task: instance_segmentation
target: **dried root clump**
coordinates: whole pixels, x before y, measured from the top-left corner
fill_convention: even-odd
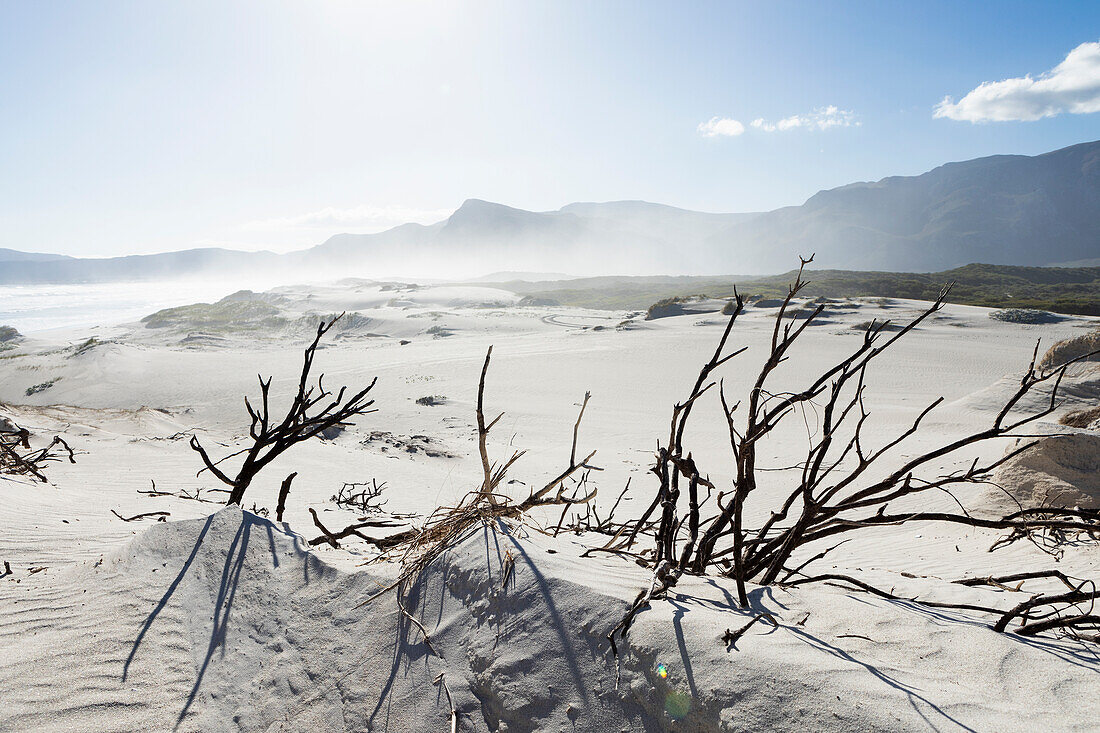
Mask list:
[[[1100,420],[1100,405],[1095,407],[1069,412],[1062,416],[1058,422],[1063,425],[1071,427],[1082,428],[1090,428]]]
[[[323,534],[309,543],[315,544],[327,543],[333,546],[343,537],[356,536],[367,541],[381,551],[380,559],[400,562],[402,570],[397,580],[377,593],[372,599],[395,588],[399,590],[398,603],[401,603],[402,590],[439,556],[466,536],[475,527],[494,524],[502,520],[520,520],[535,509],[553,506],[575,506],[589,503],[596,495],[596,489],[581,491],[576,489],[586,486],[587,480],[573,482],[572,492],[567,487],[574,477],[601,470],[589,463],[595,454],[594,450],[578,461],[577,446],[579,427],[591,394],[586,394],[573,430],[573,441],[568,465],[541,488],[531,492],[525,500],[517,502],[498,491],[509,470],[523,455],[524,451],[516,451],[503,463],[494,462],[489,458],[487,438],[504,413],[487,422],[483,408],[485,381],[492,353],[490,346],[485,358],[479,383],[476,415],[479,449],[483,471],[482,485],[470,492],[456,505],[437,508],[421,525],[386,536],[375,537],[363,534],[360,530],[373,525],[371,520],[355,524],[337,533],[322,528],[314,510],[310,510]]]
[[[75,463],[75,453],[63,438],[55,435],[47,447],[33,450],[30,441],[31,433],[26,429],[19,426],[9,419],[0,417],[0,475],[19,476],[29,476],[42,482],[48,482],[44,473],[49,463],[64,460]]]
[[[1048,369],[1059,366],[1069,361],[1081,359],[1091,361],[1098,359],[1096,352],[1100,352],[1100,330],[1090,333],[1057,342],[1048,349],[1040,361],[1038,367]]]

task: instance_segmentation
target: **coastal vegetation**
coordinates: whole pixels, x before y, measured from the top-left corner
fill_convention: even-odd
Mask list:
[[[1100,267],[1030,267],[978,264],[972,264],[938,273],[914,273],[830,270],[810,270],[803,295],[811,297],[883,297],[935,301],[944,282],[954,282],[948,303],[998,308],[1028,309],[1079,315],[1100,315]],[[702,293],[713,298],[732,298],[735,283],[740,292],[750,297],[782,298],[795,272],[765,277],[715,276],[685,277],[600,277],[538,282],[515,281],[495,284],[525,297],[554,300],[562,305],[611,310],[645,309],[659,301]]]

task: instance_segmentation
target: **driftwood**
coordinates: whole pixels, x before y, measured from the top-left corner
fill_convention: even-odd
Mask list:
[[[642,535],[653,539],[653,552],[636,556],[655,571],[651,587],[640,593],[610,637],[626,635],[633,616],[667,592],[685,572],[699,575],[715,572],[734,579],[740,606],[748,608],[747,583],[799,585],[819,581],[841,581],[884,597],[898,598],[854,579],[835,575],[806,576],[803,568],[825,556],[836,544],[793,569],[788,566],[793,553],[816,543],[870,527],[936,522],[1011,531],[991,549],[1040,533],[1059,539],[1073,534],[1100,540],[1100,512],[1054,508],[1025,509],[998,519],[973,517],[960,505],[961,512],[889,512],[893,501],[934,491],[950,493],[955,487],[987,483],[992,470],[1035,445],[1030,443],[984,464],[977,460],[945,475],[923,476],[966,449],[1001,437],[1020,437],[1021,429],[1057,410],[1059,385],[1068,367],[1095,354],[1087,354],[1047,370],[1036,369],[1037,346],[1017,388],[985,429],[954,439],[914,457],[906,457],[899,469],[873,478],[882,458],[900,453],[899,447],[922,428],[923,421],[944,401],[941,397],[925,407],[909,425],[873,448],[864,432],[869,414],[865,399],[865,379],[869,367],[888,349],[943,306],[950,286],[918,316],[897,328],[888,321],[871,323],[857,346],[848,355],[796,390],[773,391],[769,381],[806,329],[823,313],[825,305],[788,319],[793,300],[807,284],[802,275],[812,258],[804,260],[776,315],[766,358],[747,396],[732,404],[714,371],[746,349],[727,350],[726,345],[735,322],[744,309],[744,298],[735,293],[728,322],[711,358],[703,366],[687,398],[673,408],[668,438],[657,450],[653,468],[657,486],[650,504],[621,540],[608,543],[605,551],[627,552]],[[755,495],[760,471],[770,470],[758,465],[757,448],[788,417],[812,406],[819,416],[819,428],[789,472],[796,474],[785,497],[758,528],[744,524],[745,502]],[[683,446],[685,428],[695,403],[715,387],[726,419],[733,464],[733,484],[719,491]],[[1024,414],[1020,404],[1040,388],[1048,390],[1041,408]],[[702,492],[718,491],[715,512],[704,514]],[[968,606],[972,610],[1003,614],[1002,609]],[[1090,622],[1082,618],[1075,622],[1078,628]]]
[[[329,428],[349,425],[348,421],[356,416],[372,412],[373,400],[366,399],[378,379],[373,380],[366,388],[346,397],[347,387],[342,387],[334,394],[323,386],[324,374],[318,378],[316,386],[310,386],[310,375],[316,351],[321,339],[344,314],[330,320],[320,322],[314,341],[305,349],[298,389],[286,414],[278,423],[274,422],[270,411],[269,398],[271,378],[258,377],[261,395],[258,409],[245,397],[245,407],[251,419],[249,431],[251,445],[215,461],[210,457],[196,435],[192,435],[190,445],[200,456],[205,466],[198,475],[208,470],[220,481],[231,488],[227,503],[240,505],[245,492],[257,473],[285,451],[297,444],[316,437]],[[231,477],[218,466],[226,460],[243,454],[244,458],[235,475]]]

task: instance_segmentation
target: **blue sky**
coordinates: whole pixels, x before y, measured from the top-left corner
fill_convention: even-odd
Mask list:
[[[677,3],[595,2],[374,3],[356,2],[17,3],[0,1],[0,247],[91,256],[152,252],[200,246],[285,250],[309,246],[338,231],[375,231],[406,220],[436,221],[471,196],[542,211],[574,201],[645,199],[699,210],[753,211],[800,203],[818,190],[854,181],[920,173],[944,162],[1000,153],[1035,154],[1100,137],[1100,45],[1100,10],[1100,3],[857,2]]]

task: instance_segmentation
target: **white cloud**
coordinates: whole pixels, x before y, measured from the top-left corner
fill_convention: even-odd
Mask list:
[[[786,131],[794,129],[810,129],[823,130],[835,127],[848,127],[861,125],[851,110],[843,110],[834,105],[829,106],[818,108],[807,114],[796,114],[773,123],[761,118],[757,118],[750,123],[752,127],[765,132]]]
[[[994,82],[983,82],[956,103],[949,95],[935,107],[934,117],[973,122],[994,121],[1032,121],[1065,113],[1080,114],[1100,112],[1100,42],[1085,42],[1073,49],[1059,65],[1034,79],[1030,75]]]
[[[744,124],[736,120],[728,118],[720,118],[716,116],[706,122],[699,124],[697,130],[706,137],[711,137],[724,136],[728,137],[741,135],[745,130]]]
[[[452,212],[448,210],[427,210],[393,206],[379,206],[362,205],[345,209],[330,207],[299,215],[249,222],[242,228],[254,231],[265,231],[295,229],[332,229],[381,231],[401,224],[412,222],[426,224],[438,222],[448,217]]]

